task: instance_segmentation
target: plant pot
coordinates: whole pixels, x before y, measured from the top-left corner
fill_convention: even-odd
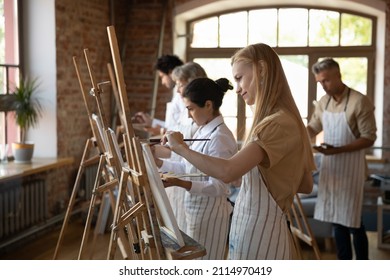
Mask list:
[[[14,158],[15,163],[30,163],[33,155],[34,148],[34,144],[32,143],[19,143],[15,142],[13,143],[12,144],[12,151]]]

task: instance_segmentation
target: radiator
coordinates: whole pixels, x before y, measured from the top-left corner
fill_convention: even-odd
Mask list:
[[[30,227],[46,220],[48,211],[47,206],[47,191],[44,179],[33,178],[27,181],[17,180],[6,183],[0,185],[0,240],[5,239],[18,233]]]
[[[80,188],[79,197],[85,200],[90,200],[92,196],[93,189],[95,182],[97,174],[98,168],[98,164],[94,164],[86,167],[84,170],[83,178],[80,183]]]

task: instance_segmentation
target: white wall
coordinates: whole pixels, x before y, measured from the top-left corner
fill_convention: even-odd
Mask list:
[[[25,74],[33,78],[37,77],[40,83],[39,89],[39,95],[42,100],[42,104],[44,109],[42,118],[40,119],[37,127],[29,131],[27,139],[35,143],[34,157],[57,157],[57,120],[56,97],[57,93],[56,78],[56,57],[55,32],[56,28],[55,19],[55,1],[51,0],[29,0],[24,2],[23,11],[24,29],[24,54]]]

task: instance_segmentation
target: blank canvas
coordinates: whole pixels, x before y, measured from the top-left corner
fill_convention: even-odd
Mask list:
[[[142,145],[146,168],[151,190],[153,194],[156,203],[159,211],[163,220],[165,228],[172,237],[176,239],[178,246],[179,244],[182,248],[185,244],[182,235],[180,231],[175,217],[170,203],[167,196],[164,186],[161,179],[151,151],[148,143],[143,143]]]

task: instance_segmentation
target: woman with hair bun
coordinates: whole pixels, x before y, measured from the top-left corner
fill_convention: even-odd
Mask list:
[[[227,199],[229,195],[229,185],[218,179],[208,176],[202,177],[192,177],[188,179],[166,178],[164,182],[164,187],[178,186],[186,190],[184,201],[186,227],[183,231],[206,248],[207,254],[201,259],[223,260],[225,255],[229,226],[229,219],[233,208]],[[232,133],[226,125],[220,112],[223,98],[226,91],[233,88],[227,79],[222,78],[215,81],[208,78],[196,78],[186,85],[183,94],[183,100],[189,115],[199,127],[192,138],[199,139],[210,139],[206,141],[193,141],[187,148],[206,155],[222,158],[231,158],[237,151],[236,141]],[[188,174],[201,173],[198,169],[183,158],[180,157],[178,161],[154,159],[161,172],[173,172],[177,174]]]

